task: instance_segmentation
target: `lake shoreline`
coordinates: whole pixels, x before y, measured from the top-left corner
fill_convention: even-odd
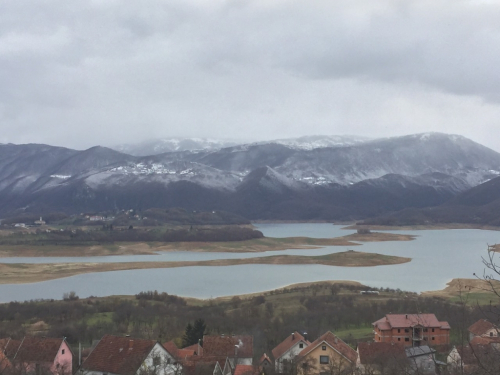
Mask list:
[[[156,243],[134,242],[118,243],[107,245],[79,246],[59,246],[55,245],[49,246],[5,245],[0,246],[0,258],[17,257],[83,257],[129,255],[154,255],[160,252],[180,251],[201,252],[248,253],[258,252],[279,251],[293,249],[316,249],[328,246],[362,246],[359,242],[404,241],[410,241],[416,238],[410,235],[373,232],[365,234],[352,234],[340,237],[326,238],[294,237],[279,238],[267,237],[243,241],[213,242],[174,242],[170,243],[160,242]]]
[[[350,249],[349,251],[318,256],[281,255],[240,259],[222,259],[202,261],[151,262],[105,263],[19,263],[0,263],[0,284],[22,284],[39,282],[63,278],[86,273],[118,271],[142,269],[171,268],[205,266],[227,266],[257,264],[286,265],[322,265],[342,267],[368,267],[399,264],[410,262],[411,258],[382,255],[383,254],[356,252]]]

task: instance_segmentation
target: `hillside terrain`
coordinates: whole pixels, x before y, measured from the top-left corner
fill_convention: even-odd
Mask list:
[[[393,213],[369,219],[363,221],[364,224],[379,225],[423,225],[449,223],[464,223],[487,226],[500,226],[500,177],[496,178],[465,191],[436,207],[430,207],[423,209],[409,208]]]
[[[464,206],[453,201],[466,191],[500,175],[500,154],[463,137],[436,133],[428,133],[392,138],[371,140],[353,137],[307,137],[224,147],[221,143],[199,144],[201,148],[180,146],[158,155],[158,148],[151,146],[151,155],[135,156],[98,146],[82,151],[44,145],[0,145],[0,215],[4,217],[24,213],[40,214],[57,211],[67,214],[86,212],[133,210],[180,207],[189,211],[227,211],[248,219],[291,220],[356,220],[377,217],[405,210],[415,211],[444,205]]]

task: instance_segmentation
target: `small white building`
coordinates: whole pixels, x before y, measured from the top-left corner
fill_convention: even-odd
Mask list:
[[[292,363],[297,355],[305,348],[310,345],[310,342],[299,333],[295,331],[272,350],[272,354],[274,358],[275,364],[275,369],[276,373],[284,373],[287,369],[287,365]]]

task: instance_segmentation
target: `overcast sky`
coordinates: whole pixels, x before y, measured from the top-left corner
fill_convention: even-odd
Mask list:
[[[332,135],[352,134],[373,137],[383,137],[431,131],[460,134],[500,151],[500,1],[430,0],[324,0],[227,0],[1,0],[0,8],[0,142],[24,143],[35,142],[81,149],[96,145],[113,145],[163,137],[207,137],[257,140],[321,134]]]

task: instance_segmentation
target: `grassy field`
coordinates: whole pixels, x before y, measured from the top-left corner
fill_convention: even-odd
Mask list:
[[[492,281],[491,284],[481,279],[452,279],[443,290],[423,292],[422,296],[438,297],[447,299],[452,302],[465,302],[469,305],[489,305],[491,301],[492,303],[497,304],[500,298],[492,292],[492,287],[500,292],[500,281]]]

